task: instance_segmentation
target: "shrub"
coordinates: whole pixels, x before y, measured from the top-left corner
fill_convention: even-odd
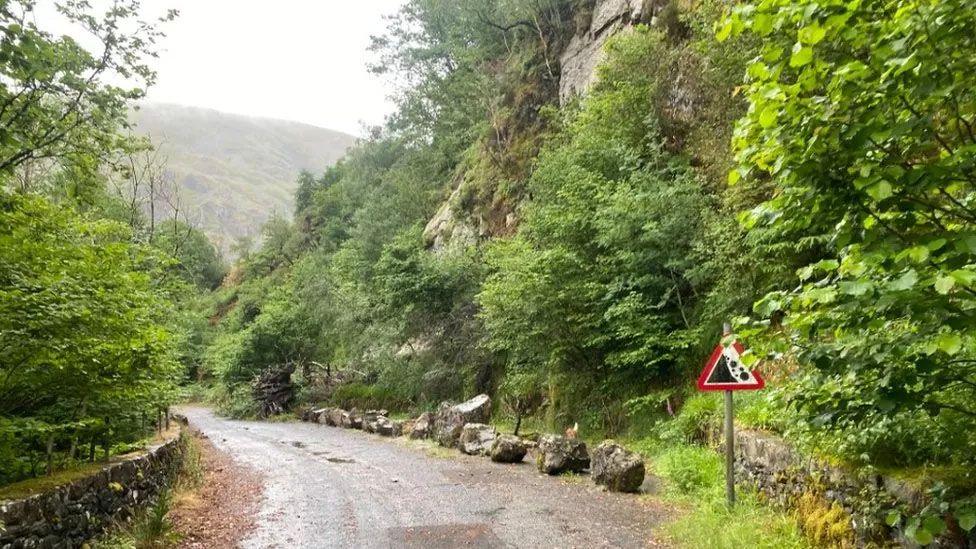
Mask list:
[[[673,420],[663,424],[660,433],[660,437],[667,442],[682,444],[707,441],[713,433],[719,428],[722,415],[720,401],[717,395],[711,394],[696,394],[687,400]]]

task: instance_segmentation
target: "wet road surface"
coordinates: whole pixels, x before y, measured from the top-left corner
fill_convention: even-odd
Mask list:
[[[660,547],[652,531],[667,515],[666,509],[652,498],[603,492],[584,477],[571,481],[539,474],[531,464],[505,465],[447,450],[439,450],[436,457],[413,442],[315,424],[295,422],[279,423],[236,421],[220,418],[204,408],[184,409],[191,426],[208,436],[215,446],[263,475],[265,488],[255,529],[242,545],[249,548],[282,547],[420,547],[428,549],[450,547]]]

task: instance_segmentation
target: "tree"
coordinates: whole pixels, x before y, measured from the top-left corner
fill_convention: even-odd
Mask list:
[[[33,18],[34,2],[27,0],[3,0],[0,4],[0,19],[4,23],[0,40],[0,151],[0,174],[8,175],[18,168],[39,162],[66,164],[82,162],[85,157],[106,158],[122,143],[116,129],[125,124],[130,102],[143,96],[145,87],[153,83],[156,75],[145,62],[156,55],[156,43],[162,35],[157,24],[173,19],[177,13],[171,10],[153,24],[138,20],[140,5],[138,0],[116,1],[105,13],[94,15],[87,2],[59,2],[56,9],[68,23],[94,41],[97,51],[90,52],[69,36],[55,36],[37,27]]]
[[[798,270],[795,289],[770,293],[755,308],[762,317],[784,318],[789,345],[777,345],[775,336],[770,348],[795,354],[809,367],[791,400],[815,426],[858,434],[847,439],[850,449],[897,461],[924,459],[970,459],[976,413],[976,336],[972,327],[976,293],[976,81],[970,54],[976,46],[976,12],[970,2],[898,3],[877,0],[848,3],[817,0],[799,2],[773,1],[736,7],[719,32],[720,38],[743,31],[762,38],[764,46],[748,69],[749,110],[733,137],[740,166],[728,175],[731,183],[773,186],[772,196],[749,213],[746,227],[766,241],[791,247],[795,253],[820,252]],[[903,443],[893,443],[893,433],[903,433]],[[933,444],[917,444],[923,436]]]

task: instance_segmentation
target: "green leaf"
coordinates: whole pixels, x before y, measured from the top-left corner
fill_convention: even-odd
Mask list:
[[[773,106],[768,106],[760,112],[759,121],[761,126],[765,128],[773,126],[776,122],[778,113],[778,109]]]
[[[728,185],[735,185],[741,178],[741,173],[736,169],[732,169],[728,174]]]
[[[960,514],[957,518],[958,522],[960,528],[965,531],[968,532],[973,529],[976,525],[976,512],[971,511]]]
[[[939,335],[936,341],[938,348],[949,355],[955,355],[961,349],[962,341],[961,336],[953,332],[947,332]]]
[[[875,201],[881,201],[892,196],[892,187],[890,183],[884,180],[879,180],[866,189],[867,194]]]
[[[818,24],[816,23],[800,29],[798,33],[798,37],[799,41],[805,44],[814,45],[820,42],[825,36],[826,30]]]
[[[888,526],[893,527],[900,522],[901,518],[901,514],[898,510],[893,510],[888,513],[886,517],[885,521]]]
[[[931,544],[934,540],[934,536],[930,532],[923,528],[918,528],[915,532],[913,537],[915,541],[921,545],[926,545]]]
[[[924,529],[935,536],[939,535],[946,530],[946,524],[940,517],[934,516],[928,516],[923,519],[922,525]]]
[[[949,293],[955,285],[955,280],[952,276],[942,275],[937,278],[934,286],[937,292],[944,295]]]
[[[861,296],[869,292],[873,286],[870,281],[862,280],[856,281],[844,281],[839,284],[839,288],[841,292],[847,295],[857,296]]]
[[[912,289],[918,281],[918,274],[914,269],[910,269],[898,278],[892,281],[889,285],[889,289],[893,291],[902,291]]]
[[[732,22],[731,18],[727,18],[724,23],[719,29],[716,33],[715,37],[718,42],[723,42],[728,39],[731,34],[732,28]]]
[[[793,48],[790,60],[790,66],[795,68],[804,66],[810,63],[813,57],[813,52],[812,48],[803,45],[798,41]]]

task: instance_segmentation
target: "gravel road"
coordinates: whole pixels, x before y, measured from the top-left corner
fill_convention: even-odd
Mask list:
[[[190,424],[208,436],[215,446],[263,475],[265,486],[256,528],[241,545],[252,548],[277,547],[422,547],[426,549],[450,547],[660,547],[651,530],[668,516],[667,509],[652,498],[603,492],[587,479],[568,480],[540,475],[531,464],[504,465],[446,450],[433,452],[403,439],[390,440],[361,432],[299,422],[275,423],[225,420],[204,409],[186,409]]]

